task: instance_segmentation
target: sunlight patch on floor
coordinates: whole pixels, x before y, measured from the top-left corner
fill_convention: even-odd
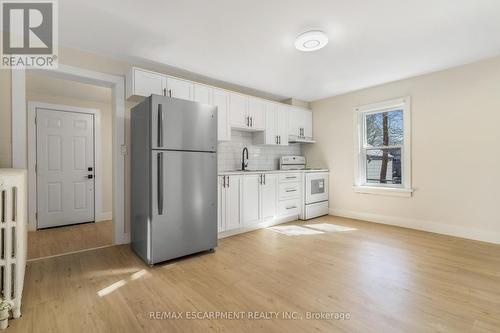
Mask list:
[[[303,227],[295,225],[288,225],[284,226],[275,226],[267,228],[268,229],[289,236],[310,235],[316,234],[320,234],[324,233],[324,232]]]
[[[126,284],[126,281],[122,280],[120,280],[114,283],[109,286],[102,289],[97,292],[98,296],[103,297],[111,293]]]
[[[132,274],[130,278],[131,280],[135,280],[141,277],[148,275],[150,275],[150,273],[149,273],[144,269],[141,270],[136,272]]]
[[[358,229],[354,228],[338,225],[328,223],[320,223],[316,224],[309,224],[300,226],[298,225],[293,225],[275,226],[269,227],[266,229],[276,232],[289,236],[312,235],[322,234],[326,232],[341,232],[354,231]]]
[[[103,297],[111,293],[127,284],[127,282],[136,280],[141,278],[142,277],[150,276],[152,274],[150,273],[144,269],[132,273],[129,278],[120,280],[98,291],[97,294],[99,297]]]
[[[351,231],[358,230],[355,228],[347,227],[339,225],[337,225],[329,223],[321,223],[317,224],[311,224],[303,225],[306,227],[323,231],[328,232],[340,232]]]

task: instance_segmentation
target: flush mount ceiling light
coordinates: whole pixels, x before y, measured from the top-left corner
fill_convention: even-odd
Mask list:
[[[315,51],[320,49],[327,45],[328,41],[328,37],[324,32],[317,30],[308,31],[301,34],[296,38],[295,42],[295,46],[298,50],[306,52]]]

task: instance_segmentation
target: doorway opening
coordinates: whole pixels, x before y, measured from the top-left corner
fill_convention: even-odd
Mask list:
[[[42,72],[27,71],[26,76],[26,93],[28,117],[28,169],[34,170],[33,183],[29,190],[29,209],[34,218],[30,219],[30,231],[28,235],[28,260],[87,250],[114,244],[114,229],[112,211],[113,200],[112,181],[113,177],[112,158],[113,154],[112,135],[112,121],[113,115],[112,88],[50,76]]]

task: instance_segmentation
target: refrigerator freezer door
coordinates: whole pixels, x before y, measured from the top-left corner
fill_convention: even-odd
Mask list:
[[[153,150],[152,155],[152,213],[151,236],[152,264],[186,255],[214,248],[217,246],[217,159],[215,153]]]
[[[152,149],[180,150],[199,151],[216,151],[217,143],[217,107],[165,96],[152,95],[151,99],[151,143]]]

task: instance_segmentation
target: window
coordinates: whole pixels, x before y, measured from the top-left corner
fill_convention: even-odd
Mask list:
[[[355,190],[363,193],[388,194],[406,196],[411,195],[410,127],[410,97],[368,105],[356,108],[357,128],[358,133]]]

